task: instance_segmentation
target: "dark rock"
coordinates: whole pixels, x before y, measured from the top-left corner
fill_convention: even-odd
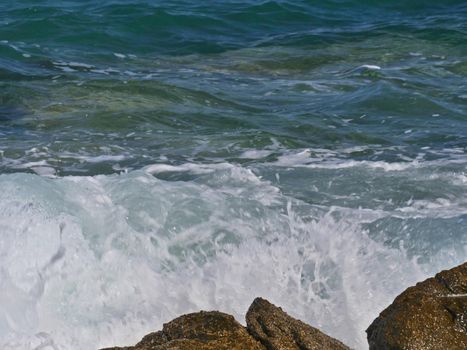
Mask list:
[[[440,272],[434,278],[430,278],[406,290],[395,299],[393,303],[380,314],[373,322],[367,330],[368,340],[371,350],[439,350],[467,350],[467,262],[450,270]]]
[[[235,321],[234,317],[220,312],[204,312],[200,312],[181,316],[164,325],[162,331],[157,332],[146,335],[138,344],[133,347],[115,348],[110,348],[106,350],[266,350],[261,344],[248,334],[245,328]]]
[[[328,336],[317,329],[291,317],[280,308],[275,306],[262,298],[256,298],[246,314],[247,330],[269,350],[332,350],[350,349],[339,341]]]

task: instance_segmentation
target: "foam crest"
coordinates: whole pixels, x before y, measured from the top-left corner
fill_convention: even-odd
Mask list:
[[[365,168],[382,170],[388,172],[406,171],[406,170],[431,167],[439,167],[467,163],[467,158],[464,152],[455,149],[447,151],[445,150],[437,152],[433,150],[432,155],[441,155],[444,157],[432,160],[424,159],[427,154],[420,154],[415,158],[410,158],[399,154],[398,157],[401,161],[365,160],[357,160],[341,156],[352,152],[368,150],[368,148],[356,148],[342,149],[338,150],[306,149],[295,152],[287,152],[277,158],[277,160],[268,164],[276,166],[280,166],[315,169],[330,169]]]

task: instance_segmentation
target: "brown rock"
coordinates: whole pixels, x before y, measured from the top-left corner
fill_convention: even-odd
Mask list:
[[[245,328],[235,321],[234,317],[220,312],[207,312],[202,311],[179,317],[164,325],[162,331],[157,332],[146,335],[138,344],[133,347],[115,348],[110,348],[106,350],[266,350],[261,344],[248,334]]]
[[[380,314],[373,322],[367,330],[368,340],[371,350],[439,350],[467,350],[467,262],[450,270],[440,272],[434,278],[430,278],[406,290],[395,299],[393,303]]]
[[[280,308],[275,306],[262,298],[256,298],[246,314],[247,330],[269,350],[326,350],[330,349],[337,350],[350,349],[339,341],[328,336],[317,329],[306,324],[289,316]]]
[[[133,347],[101,349],[105,350],[349,350],[345,345],[314,328],[289,316],[279,308],[261,298],[257,298],[250,307],[246,317],[248,328],[244,328],[230,315],[214,311],[194,313],[182,316],[164,325],[162,331],[149,334]]]

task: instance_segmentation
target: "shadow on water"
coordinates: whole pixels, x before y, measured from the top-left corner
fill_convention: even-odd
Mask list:
[[[22,107],[9,104],[0,103],[0,128],[16,122],[21,120],[23,118],[28,115],[28,112],[23,108]],[[0,98],[0,102],[2,102],[1,97]]]
[[[0,123],[8,123],[16,121],[27,115],[26,111],[20,108],[21,107],[11,106],[0,106]]]

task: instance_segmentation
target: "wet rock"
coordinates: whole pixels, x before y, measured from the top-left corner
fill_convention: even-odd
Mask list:
[[[164,325],[162,331],[149,334],[133,347],[114,348],[102,349],[103,350],[345,350],[350,349],[340,342],[326,335],[320,331],[302,322],[291,317],[279,308],[261,298],[257,298],[250,307],[246,317],[247,323],[247,328],[240,325],[232,316],[217,311],[194,313],[182,316]]]
[[[105,350],[266,350],[261,344],[248,334],[247,330],[236,321],[233,316],[218,312],[206,312],[202,311],[200,312],[181,316],[164,325],[162,331],[157,332],[146,335],[135,347],[111,348]]]
[[[440,272],[434,277],[426,280],[406,290],[386,309],[373,322],[367,330],[368,340],[371,350],[439,350],[467,350],[467,262],[450,270]]]
[[[280,308],[275,306],[262,298],[256,298],[246,314],[247,330],[269,350],[326,350],[330,349],[335,350],[350,349],[339,341],[328,336],[317,329],[291,317]]]

